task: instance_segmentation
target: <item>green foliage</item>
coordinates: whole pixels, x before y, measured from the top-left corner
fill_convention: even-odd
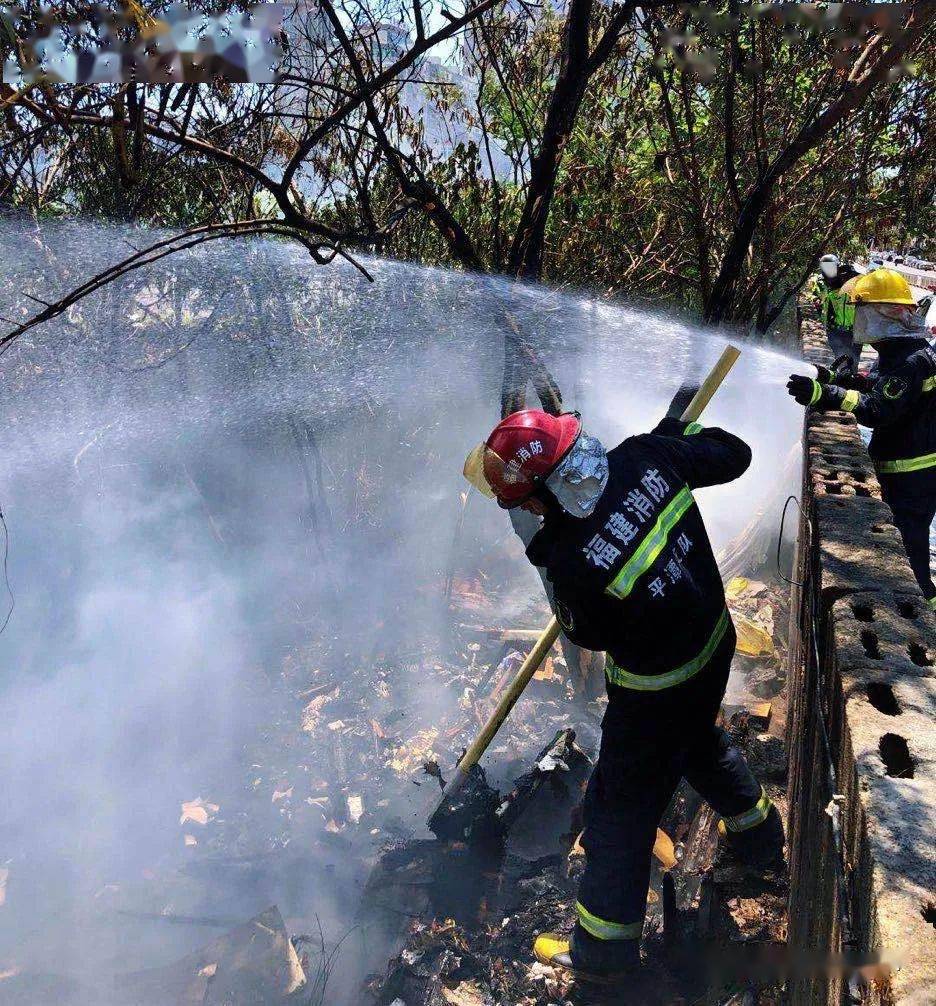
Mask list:
[[[357,84],[350,66],[335,46],[304,56],[291,49],[291,82],[272,88],[202,85],[194,91],[160,87],[70,89],[62,102],[99,123],[92,129],[39,119],[19,104],[7,110],[0,198],[40,213],[69,212],[172,226],[286,214],[335,229],[350,245],[428,264],[457,265],[452,238],[430,207],[442,202],[488,270],[506,271],[553,92],[562,71],[563,21],[550,11],[535,20],[512,16],[505,7],[471,30],[460,54],[471,82],[464,92],[417,63],[410,83],[383,88],[373,99],[385,143],[362,106],[314,145],[297,172],[289,195],[275,192],[275,180],[314,124],[323,121]],[[745,205],[778,161],[845,88],[854,59],[876,30],[826,8],[755,9],[739,17],[740,4],[698,5],[666,5],[636,18],[592,77],[563,149],[546,229],[542,279],[699,314],[710,299]],[[858,258],[870,242],[933,254],[935,178],[933,30],[897,72],[818,143],[799,153],[771,187],[724,316],[728,321],[768,328],[825,250]],[[135,131],[138,107],[171,132],[184,129],[201,147]],[[365,18],[354,38],[367,74],[379,72],[385,55],[376,53]],[[592,46],[613,16],[612,8],[595,5]]]
[[[777,158],[841,89],[850,64],[843,56],[863,35],[805,15],[789,24],[768,17],[736,21],[727,17],[728,5],[707,5],[651,22],[620,43],[613,57],[592,81],[564,153],[549,220],[544,279],[700,313],[745,200]],[[870,242],[920,246],[933,232],[934,169],[932,47],[918,53],[912,75],[902,74],[875,91],[864,106],[794,164],[777,183],[749,250],[743,279],[729,318],[767,327],[825,249],[859,258]],[[517,109],[541,109],[558,59],[559,37],[546,25],[515,52],[509,93],[493,75],[485,79],[481,100],[490,135],[526,169]],[[496,185],[460,164],[451,178],[452,165],[434,175],[457,189],[456,213],[493,268],[503,267],[501,249],[515,226],[524,192],[510,181]],[[399,230],[387,250],[413,255],[421,220]],[[444,259],[444,248],[434,245],[433,260]]]

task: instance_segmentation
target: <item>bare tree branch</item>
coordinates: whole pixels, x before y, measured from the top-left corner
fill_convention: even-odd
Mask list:
[[[397,78],[427,52],[441,42],[447,40],[501,0],[480,0],[460,17],[450,19],[447,25],[413,45],[404,55],[369,81],[365,81],[354,96],[342,104],[328,116],[301,142],[284,170],[283,185],[288,187],[294,175],[311,150],[330,132],[366,101],[373,97],[377,92]]]
[[[118,262],[92,277],[62,297],[0,337],[0,352],[4,351],[21,334],[64,313],[69,307],[117,279],[175,253],[214,240],[252,235],[265,235],[290,238],[302,244],[318,264],[329,264],[337,257],[344,258],[371,282],[373,278],[367,269],[338,246],[322,241],[312,241],[305,232],[287,226],[280,221],[248,220],[227,224],[215,224],[194,228],[155,243]]]

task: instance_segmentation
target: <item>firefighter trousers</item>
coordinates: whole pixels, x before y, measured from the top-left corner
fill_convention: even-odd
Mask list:
[[[910,482],[905,472],[879,476],[884,500],[890,507],[894,515],[894,522],[900,532],[912,571],[925,598],[936,607],[936,585],[932,579],[930,556],[930,538],[931,526],[936,515],[936,476],[926,471],[923,479],[917,478],[912,479],[912,490],[908,491]],[[924,480],[933,484],[928,491],[922,491]]]
[[[852,329],[843,329],[833,326],[827,326],[826,336],[835,361],[843,356],[851,357],[854,369],[857,373],[861,347],[854,344]]]
[[[735,649],[735,632],[731,625],[708,664],[689,681],[658,691],[639,691],[608,685],[609,703],[603,722],[599,757],[588,784],[583,811],[586,866],[580,885],[577,908],[580,924],[598,939],[639,939],[642,931],[651,870],[651,855],[659,822],[682,777],[731,824],[732,817],[744,828],[761,823],[770,807],[760,786],[727,733],[715,725]]]

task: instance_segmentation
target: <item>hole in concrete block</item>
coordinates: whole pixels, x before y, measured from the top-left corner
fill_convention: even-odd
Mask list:
[[[902,708],[899,703],[890,684],[879,682],[871,682],[867,684],[866,689],[869,701],[874,708],[888,716],[896,716],[902,713]]]
[[[825,481],[825,490],[827,494],[834,495],[841,495],[843,494],[841,482],[833,482]]]
[[[930,667],[934,665],[933,657],[922,643],[918,641],[911,641],[908,646],[908,651],[911,661],[918,666],[926,667]]]
[[[863,622],[871,622],[874,618],[873,608],[868,603],[854,602],[850,606],[856,619]]]
[[[867,498],[871,497],[872,493],[871,493],[870,489],[865,486],[857,485],[853,487],[857,496]]]
[[[879,753],[885,765],[886,775],[901,778],[914,778],[914,762],[910,754],[906,739],[899,735],[892,733],[885,733],[879,743]]]
[[[877,534],[884,534],[888,529],[887,525],[876,524],[871,526],[871,532]]]
[[[918,617],[919,613],[917,606],[913,601],[907,600],[899,600],[896,605],[898,613],[904,618],[911,619]]]
[[[936,903],[932,902],[926,902],[920,911],[924,919],[924,920],[936,928]]]
[[[869,658],[878,660],[881,659],[878,636],[873,630],[866,629],[861,631],[860,636],[860,640],[865,653]]]

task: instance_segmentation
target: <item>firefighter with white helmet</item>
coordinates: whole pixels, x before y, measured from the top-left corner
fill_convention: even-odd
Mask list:
[[[826,328],[826,336],[836,362],[832,369],[846,369],[857,370],[860,347],[856,349],[853,343],[854,306],[849,300],[842,287],[859,273],[850,263],[842,263],[835,254],[824,254],[819,261],[819,273],[813,278],[812,291],[820,310],[820,316]]]

